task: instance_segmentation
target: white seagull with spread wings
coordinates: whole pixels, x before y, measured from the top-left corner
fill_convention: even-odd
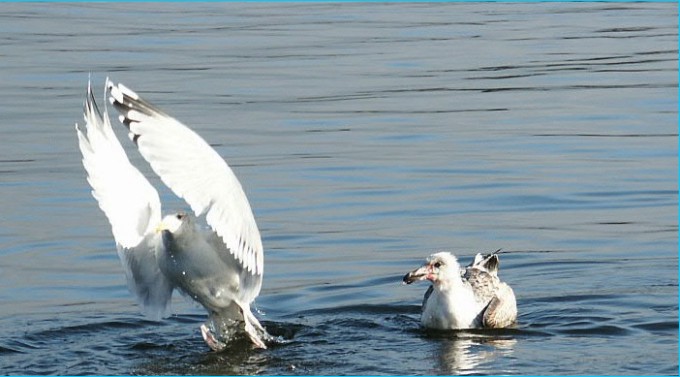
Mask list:
[[[149,182],[130,162],[112,129],[106,106],[103,115],[97,106],[89,83],[84,108],[85,125],[76,127],[83,162],[93,194],[110,223],[120,259],[126,274],[128,285],[146,314],[157,319],[167,316],[173,290],[178,289],[208,310],[209,318],[201,327],[203,338],[212,350],[221,350],[232,340],[247,336],[257,348],[266,348],[265,342],[273,340],[251,311],[250,305],[260,292],[263,273],[263,248],[259,232],[249,203],[240,183],[226,162],[200,136],[178,121],[141,98],[134,92],[121,84],[114,84],[107,79],[106,88],[111,103],[121,114],[119,119],[129,130],[129,135],[146,161],[170,189],[189,204],[194,214],[181,212],[161,217],[161,205],[158,193]],[[204,218],[208,227],[197,227],[198,218]]]

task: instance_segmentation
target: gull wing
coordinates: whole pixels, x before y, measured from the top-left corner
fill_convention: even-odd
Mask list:
[[[499,287],[483,314],[483,323],[485,327],[494,328],[503,328],[511,325],[517,320],[517,309],[515,296],[513,290],[505,283],[500,283]]]
[[[76,130],[83,159],[83,165],[87,173],[87,178],[92,188],[92,194],[111,224],[113,235],[117,245],[118,254],[125,271],[129,288],[135,294],[146,313],[154,318],[166,314],[172,293],[172,287],[162,274],[155,259],[153,240],[156,235],[154,229],[161,221],[161,204],[156,190],[130,162],[112,129],[106,109],[103,117],[93,96],[89,82],[84,108],[84,128],[76,124]]]
[[[139,245],[146,234],[152,232],[160,221],[160,202],[157,192],[146,179],[129,161],[121,145],[113,132],[108,116],[103,117],[97,106],[89,84],[84,110],[85,127],[76,126],[80,149],[83,156],[83,165],[88,175],[87,179],[93,189],[92,193],[111,224],[113,235],[117,243],[126,249]]]
[[[464,278],[469,285],[478,301],[483,303],[487,303],[493,298],[498,286],[500,282],[497,276],[493,275],[485,270],[475,267],[467,268]]]
[[[156,241],[155,235],[148,235],[140,245],[131,248],[127,248],[117,245],[118,254],[124,269],[129,290],[133,293],[144,314],[155,321],[170,316],[170,306],[172,294],[174,287],[167,279],[164,274],[160,271],[154,250]]]
[[[249,203],[240,183],[231,169],[215,150],[197,134],[181,123],[141,98],[136,93],[122,85],[109,82],[107,86],[110,92],[110,100],[121,114],[120,120],[129,128],[131,138],[136,144],[141,154],[168,187],[176,194],[188,203],[197,216],[205,214],[207,223],[222,240],[227,248],[250,274],[257,277],[255,285],[248,287],[256,291],[254,297],[259,293],[263,268],[263,248],[259,232]]]
[[[421,307],[421,312],[425,312],[425,309],[428,303],[429,299],[432,294],[434,290],[434,286],[432,285],[430,285],[428,289],[426,291],[424,295]]]

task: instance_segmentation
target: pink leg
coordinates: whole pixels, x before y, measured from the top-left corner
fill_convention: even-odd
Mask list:
[[[226,345],[215,338],[215,337],[208,327],[203,323],[200,327],[202,335],[204,340],[211,349],[217,352],[223,350]]]

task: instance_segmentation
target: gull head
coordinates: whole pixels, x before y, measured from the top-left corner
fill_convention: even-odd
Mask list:
[[[460,278],[460,266],[455,256],[448,252],[440,252],[433,254],[426,259],[426,263],[417,269],[406,274],[403,279],[403,283],[410,284],[417,281],[428,280],[435,284],[442,282],[454,277]]]
[[[174,214],[165,216],[157,227],[156,232],[160,233],[164,231],[168,231],[172,234],[176,234],[185,225],[190,223],[191,221],[190,215],[184,212],[179,212]]]

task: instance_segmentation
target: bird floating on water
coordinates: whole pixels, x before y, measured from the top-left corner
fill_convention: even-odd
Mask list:
[[[122,84],[115,84],[106,79],[106,90],[110,102],[120,114],[119,120],[128,128],[130,138],[153,170],[170,189],[189,204],[193,213],[180,212],[161,217],[161,204],[158,193],[147,179],[131,164],[111,126],[106,105],[102,114],[97,105],[89,83],[84,108],[85,125],[76,127],[84,167],[94,196],[110,223],[118,254],[124,268],[128,285],[146,314],[156,319],[168,316],[172,292],[176,288],[203,306],[208,311],[208,319],[201,327],[202,336],[210,348],[217,351],[225,348],[227,343],[237,338],[248,338],[257,348],[266,348],[266,342],[273,340],[251,311],[250,305],[260,292],[264,267],[262,242],[250,205],[240,183],[228,165],[213,148],[196,133],[145,100]],[[198,226],[198,219],[204,219],[207,226]]]
[[[465,268],[461,268],[455,256],[448,252],[440,252],[430,255],[423,266],[405,275],[402,281],[406,284],[428,279],[432,284],[425,294],[422,306],[421,323],[425,328],[443,330],[481,328],[505,328],[516,322],[517,314],[517,307],[514,293],[510,286],[500,280],[497,275],[499,263],[498,251],[485,255],[478,253],[471,264]]]

